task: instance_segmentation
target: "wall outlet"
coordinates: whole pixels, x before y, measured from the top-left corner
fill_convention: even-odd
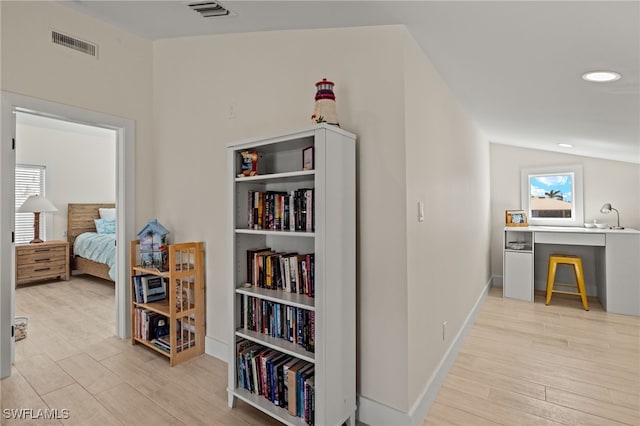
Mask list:
[[[446,339],[446,331],[447,321],[444,321],[442,324],[442,340],[445,341]]]

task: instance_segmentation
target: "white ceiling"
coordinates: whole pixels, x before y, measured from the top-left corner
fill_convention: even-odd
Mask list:
[[[233,12],[231,16],[204,18],[187,7],[188,1],[63,1],[66,5],[151,40],[166,38],[223,33],[394,24],[404,24],[448,84],[462,105],[492,142],[640,163],[640,1],[439,1],[252,1],[228,0],[221,3]],[[580,78],[584,71],[613,69],[624,76],[619,81],[603,84],[585,82]],[[575,145],[570,149],[557,147],[559,142]]]

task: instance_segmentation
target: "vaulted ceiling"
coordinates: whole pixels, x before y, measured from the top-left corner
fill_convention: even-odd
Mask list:
[[[218,2],[230,11],[230,15],[205,18],[191,9],[187,1],[63,1],[66,5],[151,40],[207,34],[397,24],[405,25],[474,121],[492,142],[639,163],[640,157],[640,2],[636,1],[328,1],[228,1]],[[607,83],[591,83],[580,78],[584,73],[592,70],[612,70],[622,74],[622,79]],[[560,143],[574,146],[561,148]]]

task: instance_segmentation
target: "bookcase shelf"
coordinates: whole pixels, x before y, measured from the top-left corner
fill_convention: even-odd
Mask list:
[[[238,234],[244,234],[261,235],[268,236],[268,235],[275,236],[290,237],[311,238],[315,238],[315,232],[291,231],[273,231],[271,230],[257,229],[238,228],[234,230]]]
[[[237,397],[287,425],[341,425],[345,422],[355,425],[355,135],[327,123],[266,138],[255,138],[228,145],[228,159],[232,173],[229,180],[229,203],[228,250],[230,261],[228,266],[230,343],[229,348],[228,388],[229,406],[233,407]],[[297,391],[305,390],[297,400],[301,417],[291,415],[287,399],[282,407],[265,398],[264,392],[275,400],[282,397],[281,382],[287,383],[287,378],[293,378]],[[258,176],[240,177],[243,150],[258,154]],[[314,170],[302,170],[302,150],[313,146]],[[252,383],[263,374],[273,382]],[[267,328],[283,338],[256,331]],[[248,363],[256,369],[255,377]],[[291,399],[291,389],[285,393]]]
[[[315,360],[314,353],[310,352],[299,346],[280,338],[276,338],[262,333],[242,328],[237,328],[235,335],[237,336],[258,343],[262,345],[288,354],[305,361],[313,363]]]
[[[235,288],[237,293],[258,298],[285,304],[286,305],[305,309],[311,311],[315,311],[315,305],[314,298],[303,294],[291,293],[281,290],[274,290],[261,288],[253,286],[248,288],[244,287]]]
[[[131,344],[141,344],[169,358],[171,367],[201,354],[204,350],[205,321],[204,316],[204,287],[203,242],[193,242],[168,245],[169,271],[163,271],[140,267],[137,263],[139,259],[139,240],[133,240],[130,245],[131,261],[131,271],[130,284],[132,305],[131,320]],[[163,281],[166,289],[164,299],[147,302],[140,300],[142,296],[139,291],[143,277],[160,277]],[[160,320],[164,322],[169,331],[168,335],[157,339],[155,331]]]
[[[304,171],[299,171],[279,173],[274,173],[263,175],[250,176],[242,177],[236,177],[235,181],[239,183],[245,182],[246,183],[253,183],[257,182],[270,181],[274,182],[278,181],[283,182],[301,182],[308,181],[311,176],[315,175],[315,170],[302,170]]]

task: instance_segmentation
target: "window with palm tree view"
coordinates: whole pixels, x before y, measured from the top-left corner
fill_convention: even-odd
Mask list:
[[[574,178],[573,173],[568,173],[564,174],[538,175],[531,175],[529,178],[530,192],[530,215],[534,218],[572,218],[573,214],[573,184]]]
[[[583,190],[582,165],[569,165],[563,166],[540,167],[521,169],[521,208],[527,213],[530,225],[571,226],[583,226]]]

